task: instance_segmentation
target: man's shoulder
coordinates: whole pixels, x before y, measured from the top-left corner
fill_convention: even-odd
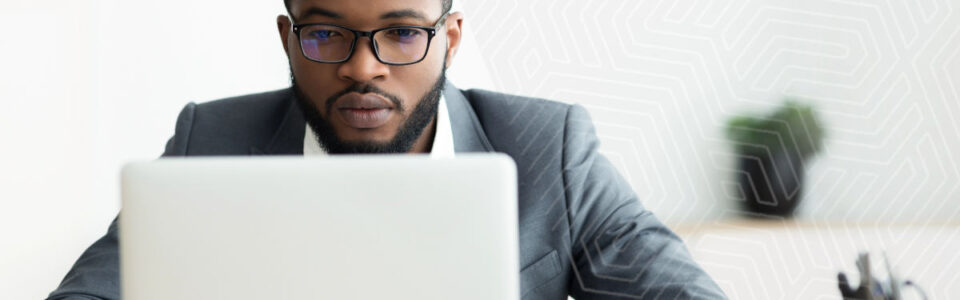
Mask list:
[[[243,115],[256,114],[260,114],[274,112],[279,109],[285,109],[291,99],[292,91],[288,88],[271,91],[242,95],[207,101],[196,104],[196,110],[205,114],[222,115],[235,115],[239,114]]]
[[[176,135],[180,145],[190,145],[182,151],[188,155],[224,155],[248,153],[250,148],[265,145],[274,134],[288,112],[292,103],[292,93],[290,89],[272,91],[238,96],[197,103],[190,103],[183,110],[178,118]]]
[[[464,90],[464,93],[475,110],[483,110],[484,112],[511,111],[534,109],[546,109],[552,111],[567,111],[572,105],[557,101],[540,98],[505,93],[479,89]]]
[[[282,120],[292,104],[292,92],[290,88],[226,98],[196,104],[194,110],[194,130],[202,130],[206,129],[220,133],[233,133],[237,136],[243,136],[250,133],[272,134],[276,127]]]
[[[532,126],[562,127],[568,113],[573,105],[557,101],[533,97],[476,89],[463,91],[466,98],[477,115],[481,124],[486,128],[492,128],[498,130],[516,131],[520,130],[527,131]]]
[[[568,115],[574,106],[561,102],[539,98],[474,89],[463,91],[493,147],[498,151],[515,154],[515,159],[529,155],[538,155],[542,151],[559,152],[563,146],[563,134],[567,125]],[[535,153],[529,151],[532,147],[540,149]]]

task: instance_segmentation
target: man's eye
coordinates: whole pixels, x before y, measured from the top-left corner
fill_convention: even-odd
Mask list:
[[[402,28],[398,28],[400,29],[394,29],[389,31],[388,33],[392,36],[403,39],[410,39],[414,38],[421,33],[417,30],[413,29]]]
[[[313,38],[322,39],[328,39],[334,37],[339,36],[339,33],[335,31],[329,30],[317,30],[310,33],[310,34]]]

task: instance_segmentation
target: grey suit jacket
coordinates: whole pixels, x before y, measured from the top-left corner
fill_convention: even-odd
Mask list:
[[[640,204],[631,188],[619,175],[611,163],[597,152],[598,142],[589,114],[580,106],[476,90],[461,91],[447,82],[444,93],[450,116],[456,152],[502,152],[512,157],[517,164],[519,197],[520,286],[523,299],[565,299],[568,294],[578,299],[721,299],[725,297],[719,288],[692,259],[681,240]],[[163,156],[248,155],[302,155],[305,121],[289,89],[184,106],[177,120],[175,134],[167,143]],[[107,233],[84,252],[49,299],[119,299],[118,248],[117,224],[115,219]]]

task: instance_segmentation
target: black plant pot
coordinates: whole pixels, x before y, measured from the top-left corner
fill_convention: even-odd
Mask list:
[[[741,188],[745,208],[752,216],[763,217],[789,217],[793,215],[800,201],[801,197],[804,178],[804,169],[801,155],[790,151],[783,151],[756,155],[741,155],[739,183]]]

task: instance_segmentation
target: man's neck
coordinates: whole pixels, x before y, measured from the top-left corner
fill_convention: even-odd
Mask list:
[[[415,153],[430,153],[433,145],[436,132],[437,121],[437,117],[435,115],[430,124],[425,128],[423,132],[420,136],[415,142],[411,149],[408,153],[414,154]]]

